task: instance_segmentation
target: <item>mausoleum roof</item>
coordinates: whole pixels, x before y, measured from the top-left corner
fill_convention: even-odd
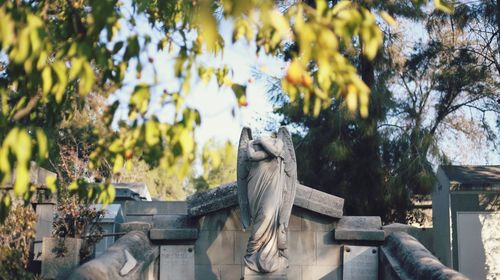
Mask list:
[[[474,166],[470,165],[442,165],[440,167],[450,182],[450,189],[463,189],[463,190],[488,187],[493,188],[500,187],[500,165],[478,165]]]
[[[238,205],[237,188],[236,182],[226,184],[206,192],[193,194],[187,198],[188,208],[188,214],[192,216],[201,216],[226,208]],[[297,187],[294,205],[318,213],[328,216],[337,218],[341,218],[343,214],[344,199],[339,197],[322,192],[298,183]]]

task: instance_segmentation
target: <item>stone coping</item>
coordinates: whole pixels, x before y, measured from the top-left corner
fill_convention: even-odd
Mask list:
[[[158,240],[167,241],[193,240],[196,240],[198,237],[198,230],[195,228],[188,228],[172,229],[156,228],[152,228],[149,233],[150,240],[154,241]]]
[[[385,238],[385,233],[382,229],[381,218],[378,216],[345,216],[340,219],[336,229],[335,230],[335,240],[346,240],[369,241],[383,241]]]
[[[412,236],[405,232],[392,232],[387,238],[381,248],[380,260],[383,267],[389,269],[388,273],[392,274],[392,279],[400,279],[404,280],[408,279],[439,279],[462,280],[469,279],[468,277],[444,265],[430,252]]]
[[[206,192],[194,194],[187,198],[188,209],[187,211],[189,216],[200,216],[226,208],[238,205],[237,187],[236,182],[233,182],[208,191]],[[343,214],[344,199],[339,197],[322,192],[300,184],[297,184],[296,196],[294,201],[294,205],[318,213],[331,217],[337,218],[341,218]]]

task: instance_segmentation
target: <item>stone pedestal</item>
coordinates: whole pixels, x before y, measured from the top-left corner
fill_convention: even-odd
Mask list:
[[[247,280],[268,280],[266,279],[273,280],[284,280],[288,279],[287,276],[287,270],[286,268],[272,273],[259,273],[252,270],[243,265],[244,267],[243,272],[242,279]]]

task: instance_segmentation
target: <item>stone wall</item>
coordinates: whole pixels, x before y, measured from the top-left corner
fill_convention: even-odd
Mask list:
[[[324,279],[341,279],[341,244],[334,240],[334,230],[339,219],[321,215],[299,207],[294,207],[289,223],[288,236],[289,260],[288,279]],[[199,219],[199,235],[195,245],[195,279],[241,279],[243,264],[243,258],[249,236],[249,232],[243,232],[239,220],[239,210],[236,206],[208,214]]]

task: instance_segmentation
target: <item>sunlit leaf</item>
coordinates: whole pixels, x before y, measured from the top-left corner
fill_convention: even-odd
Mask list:
[[[48,156],[48,143],[47,138],[43,130],[41,129],[37,129],[36,131],[36,135],[38,147],[38,155],[41,160],[43,160],[47,158]]]
[[[442,11],[446,13],[453,13],[454,11],[454,7],[453,3],[447,2],[449,1],[441,0],[434,0],[434,4],[435,8]]]
[[[57,178],[54,176],[50,175],[46,177],[46,181],[45,183],[47,188],[53,193],[55,193],[57,190],[56,182]]]

